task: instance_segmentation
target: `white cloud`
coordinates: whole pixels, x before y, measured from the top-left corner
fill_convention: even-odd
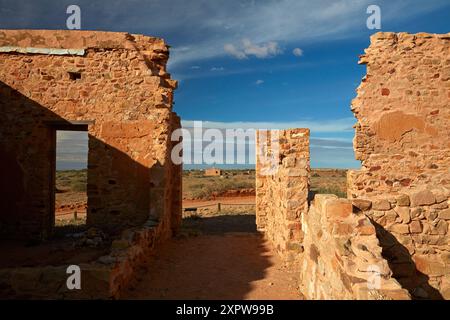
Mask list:
[[[368,31],[365,25],[367,17],[366,8],[372,4],[378,5],[382,8],[383,24],[393,22],[401,28],[404,21],[414,22],[413,17],[419,17],[437,9],[448,10],[448,0],[425,1],[421,0],[398,0],[394,1],[382,0],[271,0],[258,1],[254,0],[191,0],[151,0],[110,0],[106,1],[76,0],[78,6],[90,13],[83,18],[94,30],[125,31],[163,37],[171,47],[170,67],[191,65],[196,61],[224,56],[224,44],[237,44],[243,38],[251,39],[254,43],[259,44],[275,41],[286,47],[295,43],[321,42],[325,40],[355,37],[368,37]],[[34,0],[0,1],[0,19],[3,29],[61,29],[60,7],[54,5],[55,0]],[[10,13],[20,11],[20,15]]]
[[[250,39],[258,45],[272,40],[286,47],[295,43],[320,42],[345,38],[364,36],[367,41],[366,10],[371,3],[382,7],[383,24],[394,24],[402,29],[404,21],[409,22],[432,11],[445,8],[448,4],[448,0],[425,1],[421,0],[316,0],[266,0],[262,1],[248,0],[218,0],[214,1],[204,0],[150,0],[111,0],[105,1],[77,0],[77,5],[88,12],[82,20],[96,30],[125,31],[163,37],[171,47],[171,56],[169,61],[171,68],[181,65],[192,65],[194,61],[200,61],[225,55],[224,44],[238,44],[242,38]],[[55,5],[55,0],[41,0],[1,1],[0,18],[2,28],[13,29],[57,29],[62,26],[54,17],[60,14],[60,7]],[[12,15],[11,12],[20,12],[20,15]]]
[[[303,55],[303,50],[299,48],[294,48],[292,52],[295,56],[300,57]]]
[[[255,82],[256,85],[260,85],[264,83],[264,80],[260,80],[260,79]]]
[[[213,67],[209,70],[212,71],[214,72],[215,71],[223,71],[226,69],[223,67]]]
[[[224,47],[225,52],[233,56],[238,59],[245,59],[247,58],[246,54],[242,51],[238,50],[233,44],[225,44]]]
[[[379,4],[383,11],[383,23],[393,22],[397,24],[402,23],[448,4],[448,0],[425,1],[415,0],[401,0],[393,1],[375,0],[267,0],[263,1],[243,0],[238,3],[234,1],[220,1],[220,10],[210,10],[213,6],[206,5],[203,1],[187,1],[177,5],[181,7],[189,6],[191,10],[185,9],[187,16],[180,16],[178,20],[165,16],[169,28],[174,29],[174,21],[189,22],[193,33],[198,29],[197,34],[203,35],[194,39],[186,36],[183,44],[195,43],[191,50],[182,54],[174,54],[169,62],[171,68],[190,61],[216,58],[228,54],[240,59],[244,59],[249,55],[244,52],[241,42],[242,37],[250,40],[259,46],[268,42],[275,42],[286,47],[295,43],[307,43],[358,37],[363,36],[368,39],[366,24],[367,17],[366,10],[369,4]]]
[[[271,41],[259,44],[254,44],[251,40],[247,39],[242,39],[241,44],[239,48],[232,44],[224,44],[224,50],[231,55],[239,59],[243,59],[253,56],[260,59],[274,57],[284,52],[276,41]]]

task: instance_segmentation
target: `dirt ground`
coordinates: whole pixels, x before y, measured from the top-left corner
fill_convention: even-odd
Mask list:
[[[254,172],[229,172],[226,177],[204,177],[201,172],[185,172],[183,178],[183,208],[197,208],[196,210],[184,211],[182,229],[177,237],[164,244],[156,251],[142,271],[141,275],[124,296],[125,299],[265,299],[303,299],[297,287],[298,268],[285,265],[260,233],[256,232],[255,217],[255,196],[240,192],[223,192],[227,188],[234,191],[245,190],[254,183]],[[86,213],[86,195],[77,184],[82,184],[85,173],[68,172],[61,174],[60,191],[57,195],[56,214],[57,225],[77,224],[84,221]],[[312,191],[319,193],[334,193],[342,196],[345,192],[346,170],[313,170],[311,177]],[[76,211],[78,220],[72,220]],[[222,205],[219,212],[218,202]]]
[[[128,299],[264,299],[270,300],[285,299],[302,299],[297,286],[297,280],[298,273],[295,269],[284,264],[270,246],[256,230],[254,215],[237,214],[239,215],[221,215],[201,218],[195,217],[184,219],[182,230],[178,236],[161,247],[150,260],[138,281],[131,287],[123,298]]]

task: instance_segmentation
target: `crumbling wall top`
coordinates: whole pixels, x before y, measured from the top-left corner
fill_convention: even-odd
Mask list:
[[[163,39],[141,35],[131,34],[124,32],[85,31],[75,30],[0,30],[0,47],[20,47],[43,48],[66,49],[74,48],[81,49],[97,48],[102,49],[158,50],[166,52],[168,48]]]

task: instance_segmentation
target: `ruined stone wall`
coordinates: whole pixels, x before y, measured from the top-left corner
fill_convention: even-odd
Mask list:
[[[309,145],[309,129],[293,129],[287,130],[257,131],[256,176],[256,216],[258,229],[264,232],[267,237],[278,251],[289,260],[295,258],[303,249],[302,245],[303,235],[301,229],[301,217],[308,209],[309,173],[310,164]]]
[[[391,277],[392,273],[387,261],[382,257],[382,249],[376,236],[375,228],[365,215],[353,213],[353,207],[351,201],[344,199],[339,199],[333,195],[316,195],[313,204],[307,214],[302,215],[302,229],[304,233],[304,239],[303,243],[305,250],[301,260],[300,273],[300,291],[309,299],[356,299],[360,300],[401,299],[410,299],[408,292],[397,281]]]
[[[358,97],[352,102],[352,109],[357,119],[354,147],[357,159],[362,161],[362,170],[350,170],[348,177],[348,200],[328,195],[317,195],[307,213],[309,159],[304,163],[305,155],[298,154],[297,141],[289,134],[295,130],[280,131],[280,156],[276,156],[280,168],[269,174],[261,174],[266,170],[277,166],[272,163],[261,165],[258,158],[275,157],[270,140],[257,154],[257,224],[282,254],[289,249],[291,230],[298,230],[295,246],[305,251],[301,255],[291,251],[291,256],[297,255],[300,266],[300,290],[308,299],[449,299],[450,245],[449,223],[450,187],[450,107],[450,35],[377,33],[371,39],[371,45],[359,62],[367,65],[367,75],[358,89]],[[302,209],[291,211],[291,206],[302,202],[305,198],[305,205]],[[308,146],[307,140],[301,140],[299,146]],[[379,276],[380,282],[377,287],[373,279]],[[299,175],[291,176],[290,167]]]
[[[361,170],[348,172],[349,184],[348,193],[349,197],[370,196],[408,190],[427,185],[450,187],[450,56],[450,34],[436,35],[432,34],[378,33],[371,37],[371,44],[358,63],[367,65],[367,73],[357,91],[358,95],[352,102],[352,109],[357,119],[354,147],[357,159],[363,161]]]
[[[450,299],[450,234],[448,225],[450,218],[450,209],[448,208],[450,192],[437,189],[431,191],[426,190],[404,194],[380,197],[372,200],[353,200],[355,207],[370,218],[377,228],[377,234],[383,249],[383,254],[388,260],[394,276],[401,284],[405,288],[416,298]]]
[[[362,209],[376,224],[384,254],[391,264],[394,276],[415,298],[449,298],[449,264],[450,240],[448,222],[450,187],[450,35],[377,33],[371,37],[371,44],[359,62],[367,65],[367,74],[357,91],[358,95],[353,101],[352,109],[357,119],[354,147],[357,159],[362,160],[362,169],[348,172],[348,197],[366,205]]]
[[[179,120],[172,111],[173,91],[177,85],[166,71],[168,48],[162,39],[124,33],[73,31],[9,31],[0,31],[0,167],[2,178],[1,193],[8,201],[1,201],[0,233],[4,236],[45,237],[50,233],[54,222],[53,205],[55,138],[55,129],[87,129],[89,137],[88,172],[88,203],[87,224],[111,231],[119,231],[123,228],[142,224],[150,218],[156,223],[164,219],[168,231],[171,227],[170,217],[179,215],[180,204],[173,204],[171,200],[181,197],[181,188],[173,188],[173,183],[178,183],[181,170],[170,162],[170,134],[179,124]]]

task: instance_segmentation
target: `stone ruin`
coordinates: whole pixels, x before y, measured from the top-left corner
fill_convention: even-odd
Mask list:
[[[299,265],[301,291],[308,299],[450,299],[450,234],[449,230],[450,208],[450,34],[437,35],[433,34],[377,33],[371,37],[371,45],[360,58],[360,64],[367,64],[367,73],[357,91],[358,95],[353,101],[352,109],[357,119],[354,143],[356,158],[362,161],[362,169],[348,171],[348,199],[340,199],[331,195],[317,195],[312,199],[308,199],[309,144],[296,134],[303,129],[285,130],[279,132],[279,169],[272,175],[263,174],[264,166],[257,166],[257,224],[288,261],[293,261]],[[265,159],[274,153],[268,138],[265,147],[257,151],[257,159]]]
[[[170,156],[172,145],[170,138],[172,131],[180,127],[180,119],[172,110],[173,92],[177,84],[165,70],[169,55],[168,47],[162,39],[123,33],[79,31],[1,30],[0,36],[0,191],[3,199],[0,203],[0,237],[4,239],[22,239],[45,240],[52,236],[55,220],[55,166],[56,130],[88,131],[87,226],[98,228],[114,237],[111,255],[82,267],[86,277],[91,279],[85,291],[92,297],[117,297],[132,275],[135,268],[156,242],[170,237],[181,221],[181,167],[172,163]],[[17,294],[46,297],[68,297],[72,294],[48,283],[46,292],[36,292],[38,281],[53,274],[51,283],[64,283],[66,277],[65,267],[56,266],[49,269],[23,268],[0,270],[0,282],[11,279],[10,283],[0,285]]]
[[[55,130],[83,130],[89,133],[87,224],[115,236],[108,255],[81,265],[85,286],[82,291],[70,292],[60,285],[67,279],[66,266],[27,267],[0,269],[0,289],[13,296],[47,298],[118,298],[156,245],[173,234],[181,222],[181,168],[170,161],[171,133],[180,126],[180,120],[172,110],[173,92],[177,85],[166,71],[168,47],[161,39],[124,33],[73,31],[9,31],[0,31],[0,150],[1,172],[0,237],[4,239],[46,239],[52,236],[54,223],[55,151]],[[311,195],[309,188],[309,129],[273,130],[274,140],[258,131],[257,140],[267,139],[264,147],[257,150],[256,195],[257,225],[284,258],[299,268],[301,292],[309,299],[373,299],[450,298],[450,249],[449,245],[450,195],[450,125],[450,35],[378,33],[371,37],[371,44],[359,62],[367,65],[367,73],[351,106],[357,120],[354,144],[357,159],[362,161],[361,169],[348,172],[348,199],[340,199],[332,195]]]

